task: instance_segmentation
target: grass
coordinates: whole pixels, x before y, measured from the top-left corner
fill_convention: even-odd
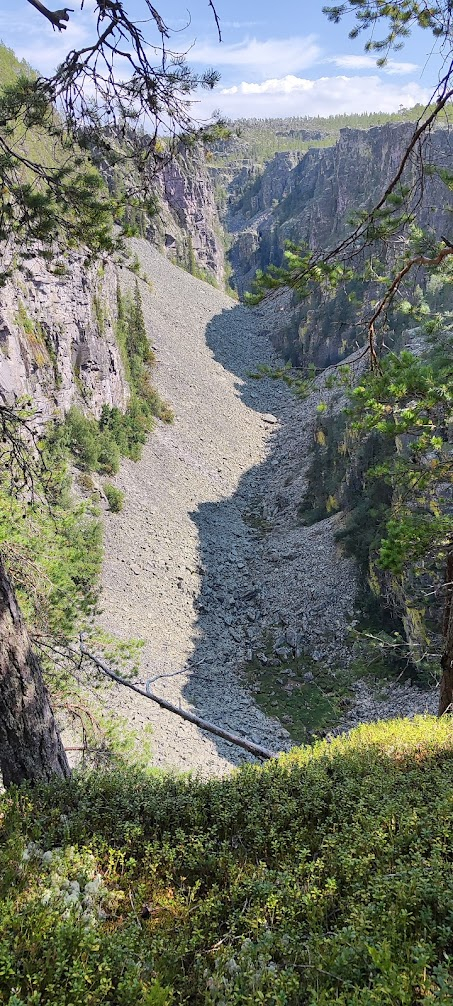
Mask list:
[[[418,718],[413,722],[401,720],[359,728],[350,735],[296,750],[259,768],[248,766],[227,779],[207,782],[134,770],[75,776],[68,782],[9,791],[0,800],[0,1000],[11,1006],[199,1006],[429,1006],[451,1006],[453,991],[453,872],[451,850],[453,823],[453,733],[451,719]]]

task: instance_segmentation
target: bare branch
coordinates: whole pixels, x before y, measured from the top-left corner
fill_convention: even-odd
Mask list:
[[[74,12],[74,9],[66,8],[55,11],[51,11],[47,8],[38,0],[28,0],[28,2],[38,10],[45,18],[49,20],[55,30],[56,27],[59,31],[66,30],[66,24],[69,20],[69,14]]]
[[[100,659],[88,651],[81,641],[81,653],[95,664],[107,677],[156,703],[161,707],[196,725],[200,728],[221,737],[229,742],[246,750],[260,758],[271,759],[277,756],[277,752],[272,752],[250,741],[229,732],[218,726],[172,704],[151,692],[143,689],[117,674]]]

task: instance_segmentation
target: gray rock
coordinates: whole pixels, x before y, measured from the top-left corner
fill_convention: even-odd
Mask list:
[[[288,647],[284,646],[279,646],[274,648],[275,655],[284,660],[287,660],[290,655],[291,655],[291,651]]]
[[[129,391],[115,334],[117,311],[117,273],[113,264],[107,263],[102,272],[96,266],[86,267],[83,254],[75,251],[67,254],[62,266],[66,270],[63,276],[56,276],[39,255],[27,261],[27,269],[12,273],[0,291],[0,328],[2,343],[0,362],[0,399],[31,397],[37,413],[36,424],[41,428],[56,415],[62,417],[74,403],[85,410],[87,401],[91,413],[99,418],[103,404],[124,409],[129,398]],[[18,313],[18,301],[23,307]],[[22,315],[28,324],[21,322]]]

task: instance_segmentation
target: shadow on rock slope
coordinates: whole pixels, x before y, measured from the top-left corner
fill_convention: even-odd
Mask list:
[[[273,667],[276,676],[291,672],[285,665],[297,658],[312,679],[317,662],[334,668],[346,662],[349,655],[345,640],[347,622],[352,615],[356,588],[353,563],[341,556],[335,541],[337,515],[311,527],[302,527],[298,513],[305,489],[306,471],[316,418],[316,406],[326,393],[314,392],[309,401],[300,402],[281,381],[250,376],[256,372],[256,345],[250,355],[245,347],[231,342],[232,311],[214,317],[206,331],[207,343],[217,361],[236,376],[235,390],[247,407],[259,413],[269,437],[266,458],[243,474],[235,493],[221,501],[201,503],[190,515],[198,530],[202,582],[196,604],[198,615],[190,675],[183,690],[184,697],[201,715],[270,749],[285,749],[292,743],[283,724],[262,715],[243,682],[243,667],[254,660]],[[220,752],[236,764],[248,757],[219,740]],[[269,340],[263,335],[263,362],[268,362]],[[288,676],[287,690],[296,686]]]

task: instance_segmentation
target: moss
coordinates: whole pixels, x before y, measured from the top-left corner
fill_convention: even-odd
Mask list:
[[[276,667],[272,645],[265,645],[263,651],[267,661],[264,665],[257,656],[245,665],[245,676],[259,707],[267,714],[278,718],[285,726],[295,743],[305,743],[315,736],[324,734],[336,726],[343,715],[351,694],[351,686],[357,675],[347,670],[332,670],[304,653],[279,661]]]
[[[35,362],[38,367],[45,367],[50,363],[53,368],[55,388],[58,390],[61,386],[62,380],[58,365],[57,356],[50,335],[45,326],[38,321],[33,320],[29,315],[21,299],[18,300],[18,308],[15,319],[24,335]]]
[[[27,311],[23,302],[19,298],[15,319],[23,334],[35,362],[38,367],[45,367],[50,361],[49,353],[43,334],[42,327],[29,316]]]
[[[92,297],[92,307],[93,313],[99,332],[102,337],[105,333],[107,316],[106,315],[99,293],[94,293]]]

